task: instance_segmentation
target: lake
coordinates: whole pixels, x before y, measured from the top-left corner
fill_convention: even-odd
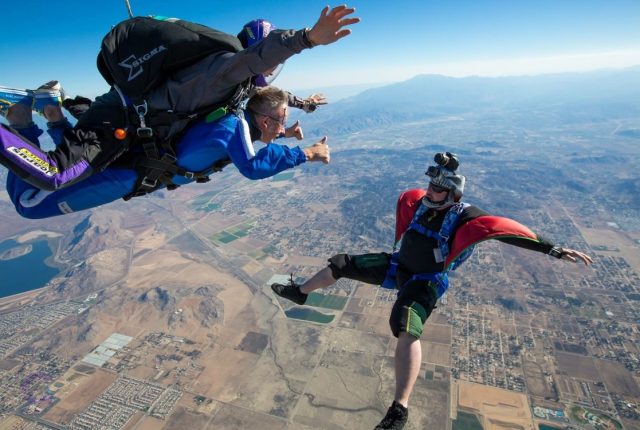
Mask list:
[[[30,245],[32,249],[29,253],[6,260],[0,260],[0,297],[4,297],[40,288],[44,286],[55,276],[60,272],[59,268],[53,267],[46,264],[45,260],[51,257],[53,253],[47,240],[41,239],[24,243],[19,243],[12,239],[0,242],[0,255],[4,255],[8,251],[13,248],[18,247],[22,248]]]

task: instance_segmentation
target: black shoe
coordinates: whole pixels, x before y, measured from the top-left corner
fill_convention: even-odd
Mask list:
[[[308,294],[305,294],[300,291],[300,286],[296,284],[293,280],[292,274],[288,284],[283,284],[275,283],[271,285],[272,290],[279,296],[290,300],[299,305],[303,305],[307,301]]]
[[[399,430],[403,429],[408,419],[408,408],[406,408],[394,400],[382,421],[376,426],[374,430]]]

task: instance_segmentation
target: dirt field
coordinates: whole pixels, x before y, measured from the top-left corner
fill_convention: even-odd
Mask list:
[[[451,366],[450,345],[445,345],[445,344],[422,341],[421,343],[422,349],[422,361],[425,362],[432,363],[444,366]]]
[[[231,405],[224,405],[207,426],[201,428],[221,430],[251,429],[270,430],[282,430],[286,424],[286,420],[268,415],[258,413],[235,407]],[[171,427],[168,425],[164,428],[167,430],[176,428],[195,429],[198,427],[189,427],[183,426],[181,421],[175,421],[180,423],[180,427]]]
[[[195,392],[204,396],[224,402],[230,402],[236,399],[240,395],[239,390],[238,383],[243,377],[248,375],[254,369],[258,359],[255,354],[226,348],[213,355],[209,355],[208,360],[210,365],[205,368],[198,378],[199,385],[193,388]]]
[[[58,392],[59,397],[63,395],[62,400],[55,405],[43,418],[59,424],[64,425],[68,424],[74,416],[81,411],[87,408],[89,404],[117,379],[117,375],[113,373],[98,369],[93,375],[83,377],[82,379],[74,379],[73,384],[74,388],[68,392],[62,390]]]
[[[171,427],[166,427],[166,421],[150,416],[146,416],[139,412],[131,418],[128,424],[122,430],[156,430],[166,428],[173,428]],[[193,427],[181,427],[190,429]],[[189,424],[187,421],[185,424]]]
[[[208,424],[211,420],[213,416],[187,410],[183,407],[176,407],[174,412],[167,420],[163,428],[168,430],[181,428],[185,429],[194,430],[209,428]],[[155,427],[156,429],[161,427]]]
[[[5,418],[0,420],[0,430],[14,430],[23,428],[25,422],[22,418],[14,416],[8,416]]]
[[[380,368],[385,359],[365,353],[358,353],[342,351],[326,352],[323,357],[323,364],[316,369],[306,387],[304,396],[299,403],[294,418],[294,422],[304,424],[313,428],[323,429],[354,428],[372,428],[382,416],[382,411],[387,407],[380,404],[378,396],[381,382],[381,377],[372,370]],[[382,380],[391,382],[392,368],[384,366],[382,372],[386,375]],[[375,414],[376,410],[380,410],[380,415]]]
[[[296,255],[289,255],[287,258],[287,264],[298,266],[302,266],[325,267],[327,264],[327,259],[323,257],[322,258]]]
[[[12,369],[22,362],[21,361],[13,359],[3,359],[5,360],[0,360],[0,370],[2,370],[7,371]]]
[[[636,398],[636,399],[640,398],[640,388],[634,379],[633,375],[620,363],[603,360],[595,360],[598,369],[602,375],[605,383],[609,391]]]
[[[570,376],[581,379],[584,379],[592,381],[602,380],[592,358],[574,354],[569,354],[556,351],[555,355],[559,368],[564,371]]]
[[[353,294],[352,298],[362,298],[370,300],[374,300],[376,296],[377,290],[376,288],[366,284],[359,284],[356,288]]]
[[[604,229],[598,229],[586,228],[579,225],[576,225],[589,244],[597,246],[597,245],[612,246],[613,243],[620,251],[595,251],[598,253],[604,255],[622,256],[632,267],[636,271],[640,270],[640,252],[638,252],[638,247],[633,238],[629,236],[624,232],[616,230]]]
[[[166,235],[152,227],[144,231],[136,237],[134,244],[134,254],[142,250],[152,250],[157,249],[164,245],[166,241]]]
[[[526,395],[501,389],[463,381],[455,381],[458,385],[458,407],[463,410],[479,414],[482,418],[482,423],[485,430],[496,430],[509,429],[534,430],[531,412]]]
[[[450,345],[452,336],[451,330],[451,326],[448,325],[434,324],[428,321],[424,328],[423,334],[421,339],[428,342],[438,343],[446,345]]]
[[[256,275],[259,272],[265,268],[260,264],[254,261],[255,260],[250,260],[249,262],[242,267],[242,270],[248,274],[252,276]]]
[[[551,388],[547,382],[544,375],[544,371],[538,363],[531,361],[523,360],[523,370],[526,376],[526,385],[529,393],[541,397],[551,397],[553,394]]]
[[[339,321],[339,326],[343,328],[349,328],[360,331],[375,333],[381,335],[390,335],[390,330],[388,322],[388,318],[384,318],[376,315],[366,315],[358,313],[344,312]]]

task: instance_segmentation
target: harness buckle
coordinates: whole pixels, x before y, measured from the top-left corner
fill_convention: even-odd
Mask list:
[[[193,172],[188,172],[188,171],[184,173],[184,177],[191,180],[194,179],[195,175],[195,173]]]
[[[148,112],[148,108],[146,100],[143,100],[143,103],[136,105],[134,104],[133,106],[135,110],[139,117],[141,128],[146,128],[145,119],[145,117]]]
[[[142,126],[144,127],[137,128],[136,133],[138,137],[145,138],[151,138],[153,135],[153,131],[151,128]]]
[[[157,180],[149,180],[148,177],[144,177],[141,182],[141,185],[145,187],[151,188],[155,188],[157,185]]]

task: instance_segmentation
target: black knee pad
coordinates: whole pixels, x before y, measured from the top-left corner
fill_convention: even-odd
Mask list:
[[[337,280],[342,278],[342,269],[347,266],[348,254],[337,254],[332,257],[328,260],[329,264],[332,274],[333,278]]]

